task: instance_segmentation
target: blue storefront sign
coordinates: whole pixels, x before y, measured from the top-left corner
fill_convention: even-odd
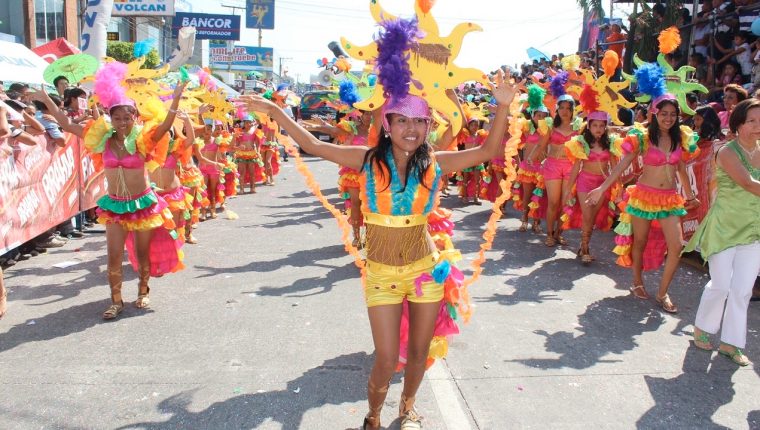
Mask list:
[[[246,28],[274,29],[275,11],[275,4],[274,0],[246,0]]]
[[[259,71],[272,72],[273,68],[273,48],[244,46],[236,46],[230,51],[226,45],[222,44],[210,44],[210,68],[220,70],[238,70],[249,71],[254,70]]]
[[[240,40],[240,16],[234,15],[224,15],[177,12],[172,23],[172,34],[175,39],[181,27],[196,27],[196,39],[235,40]]]

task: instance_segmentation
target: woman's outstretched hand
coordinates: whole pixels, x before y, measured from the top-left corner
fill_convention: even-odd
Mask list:
[[[515,96],[518,94],[519,90],[520,81],[511,82],[507,79],[503,70],[499,69],[495,75],[494,80],[490,84],[493,97],[496,101],[497,105],[502,105],[509,106],[512,102]]]
[[[242,95],[236,100],[243,103],[247,107],[248,111],[255,112],[261,112],[271,117],[272,113],[280,109],[277,105],[270,101],[259,95]]]

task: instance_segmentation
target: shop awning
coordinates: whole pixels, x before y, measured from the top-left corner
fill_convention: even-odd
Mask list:
[[[0,41],[0,80],[5,83],[12,82],[20,82],[34,84],[44,84],[43,73],[48,64],[46,61],[22,44]]]

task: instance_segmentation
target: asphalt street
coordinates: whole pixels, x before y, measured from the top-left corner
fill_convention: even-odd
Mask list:
[[[203,222],[196,234],[200,244],[185,246],[187,270],[151,281],[151,310],[139,310],[130,304],[117,321],[105,322],[100,316],[110,302],[105,272],[105,240],[102,228],[90,229],[83,238],[18,264],[5,272],[9,295],[9,312],[0,322],[0,429],[346,429],[359,427],[366,410],[366,381],[373,359],[373,348],[357,270],[340,242],[338,225],[307,189],[291,160],[284,164],[275,186],[259,186],[257,194],[232,198],[227,206],[240,217]],[[690,341],[695,313],[707,275],[688,265],[680,266],[670,292],[681,313],[665,314],[653,302],[634,299],[628,291],[630,273],[614,264],[611,233],[596,233],[591,248],[599,260],[590,268],[581,266],[573,251],[579,241],[578,231],[566,234],[572,246],[547,249],[540,235],[518,232],[516,214],[512,209],[502,220],[481,279],[470,288],[475,314],[451,345],[447,360],[436,364],[428,373],[417,398],[426,429],[466,430],[471,429],[760,429],[760,366],[739,368],[724,357],[695,348]],[[457,226],[454,241],[465,257],[461,267],[466,271],[478,248],[491,205],[464,206],[451,196],[442,203],[453,209]],[[337,204],[337,166],[308,157],[307,162],[329,198]],[[760,363],[760,302],[750,304],[747,356]],[[402,379],[399,374],[394,380],[383,413],[383,423],[394,429]],[[136,300],[136,276],[125,261],[125,301]],[[653,296],[660,271],[644,277]]]

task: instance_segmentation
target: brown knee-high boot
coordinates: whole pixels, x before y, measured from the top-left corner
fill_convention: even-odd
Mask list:
[[[111,269],[107,269],[107,274],[111,295],[112,303],[109,307],[103,314],[104,319],[115,319],[123,309],[123,301],[121,291],[123,279],[122,274],[122,269],[121,265],[117,268]]]
[[[369,411],[364,420],[362,428],[363,430],[368,429],[380,429],[380,415],[390,384],[390,383],[378,388],[370,379],[367,387]]]
[[[148,308],[150,304],[150,300],[149,295],[150,289],[148,285],[150,277],[150,265],[140,265],[138,269],[139,282],[138,283],[138,297],[135,302],[135,306],[139,308]]]

